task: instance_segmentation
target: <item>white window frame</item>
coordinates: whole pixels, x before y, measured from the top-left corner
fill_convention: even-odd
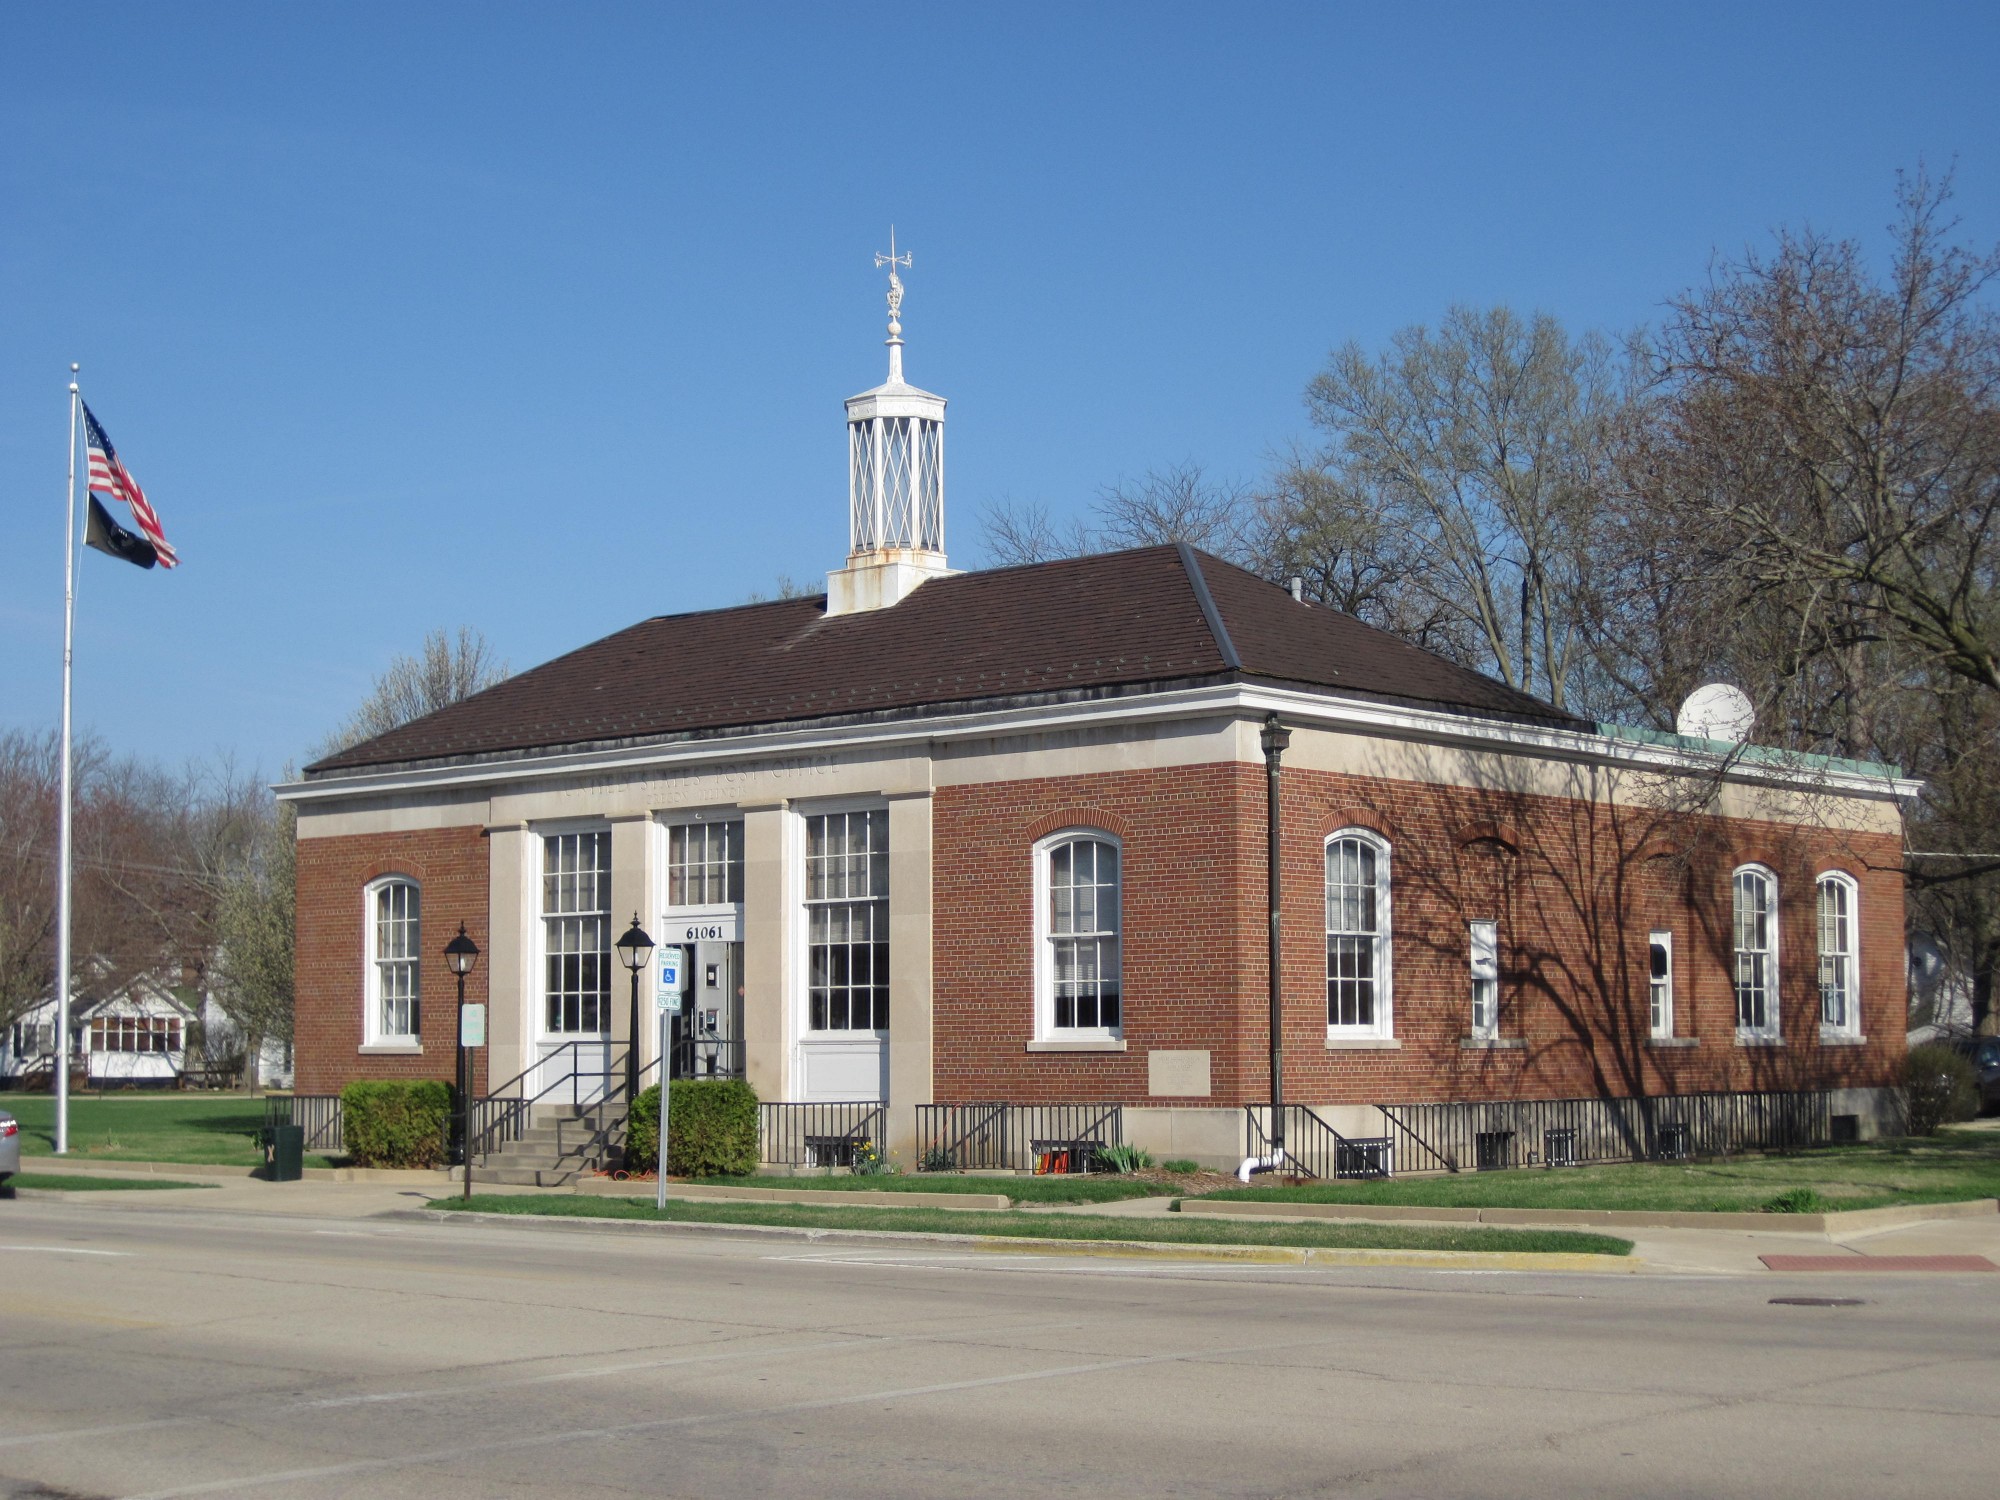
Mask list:
[[[1731,874],[1731,975],[1737,1039],[1746,1042],[1773,1042],[1781,1037],[1780,887],[1776,873],[1767,866],[1752,863],[1737,867]],[[1765,892],[1765,944],[1762,948],[1744,946],[1743,894],[1745,881],[1755,881]],[[1760,956],[1763,960],[1763,1022],[1746,1021],[1744,974]]]
[[[1034,928],[1035,1040],[1046,1042],[1120,1041],[1124,1034],[1125,999],[1122,979],[1124,942],[1123,915],[1126,863],[1122,840],[1105,829],[1081,825],[1063,829],[1038,840],[1033,847],[1034,875]],[[1118,1025],[1085,1027],[1056,1025],[1054,944],[1061,938],[1085,934],[1056,934],[1052,924],[1053,856],[1057,848],[1079,842],[1103,843],[1115,851],[1118,867],[1113,926],[1108,931],[1119,957],[1112,978],[1117,990]],[[1101,938],[1107,930],[1100,926],[1095,933]]]
[[[660,899],[663,910],[671,911],[728,913],[741,911],[743,904],[745,817],[739,810],[698,813],[675,813],[659,819]],[[694,828],[702,828],[704,842],[714,837],[713,829],[733,830],[733,857],[719,863],[723,871],[723,899],[704,901],[674,900],[675,865],[673,848],[676,832],[686,839]],[[716,862],[704,860],[702,868],[714,868]]]
[[[1479,919],[1468,922],[1468,973],[1470,988],[1470,1037],[1478,1041],[1493,1041],[1499,1038],[1500,971],[1499,962],[1499,925],[1497,920]]]
[[[1358,840],[1372,848],[1375,856],[1375,927],[1372,946],[1374,995],[1374,1018],[1368,1024],[1341,1024],[1332,1020],[1332,974],[1327,973],[1327,1040],[1331,1043],[1361,1040],[1388,1040],[1394,1037],[1393,968],[1392,846],[1383,836],[1367,828],[1349,827],[1334,831],[1323,840],[1322,883],[1323,906],[1330,906],[1325,863],[1335,845],[1348,839]],[[1328,909],[1324,923],[1326,937],[1362,935],[1334,931]]]
[[[1820,1000],[1820,1024],[1823,1034],[1843,1038],[1858,1038],[1861,1033],[1860,1015],[1859,886],[1855,878],[1844,871],[1834,870],[1821,873],[1815,883],[1815,912],[1818,955],[1817,975]],[[1844,1015],[1836,1021],[1827,1015],[1827,974],[1830,961],[1845,965]],[[1826,901],[1829,891],[1840,891],[1846,908],[1835,921],[1846,928],[1844,946],[1830,947]],[[1834,936],[1836,944],[1840,939],[1837,925]]]
[[[1649,1005],[1649,1036],[1655,1040],[1669,1040],[1675,1036],[1675,985],[1673,932],[1667,929],[1654,929],[1648,933],[1648,951],[1646,969]],[[1665,959],[1662,973],[1654,973],[1653,954],[1656,949],[1663,951]]]
[[[536,825],[530,890],[535,934],[533,983],[530,990],[534,1033],[544,1044],[607,1040],[611,1034],[616,987],[613,982],[611,882],[614,868],[610,826],[600,822]],[[605,840],[603,927],[604,942],[600,950],[600,971],[605,975],[600,1030],[552,1030],[549,1025],[549,934],[551,920],[597,914],[584,912],[550,913],[546,890],[546,859],[550,840],[600,834]]]
[[[875,800],[852,802],[843,799],[800,807],[797,826],[797,865],[800,921],[798,950],[800,967],[798,1024],[800,1037],[805,1043],[882,1040],[889,1036],[889,1026],[851,1027],[813,1026],[813,915],[819,909],[866,905],[872,907],[871,924],[880,921],[880,937],[871,937],[871,946],[879,946],[893,965],[890,935],[891,905],[888,862],[891,851],[887,807]],[[884,862],[881,893],[864,896],[818,897],[811,896],[811,823],[816,818],[842,816],[882,817],[882,844],[868,851],[871,858],[879,853]],[[886,992],[881,999],[885,1009],[894,996]],[[871,974],[870,989],[877,988]]]
[[[423,951],[423,907],[420,881],[401,873],[376,877],[364,887],[363,922],[365,936],[363,1046],[403,1050],[421,1050]],[[397,888],[409,891],[415,901],[413,956],[405,958],[384,958],[381,952],[378,906],[384,894]],[[391,963],[410,965],[409,1025],[407,1030],[394,1030],[384,1022],[383,965]]]

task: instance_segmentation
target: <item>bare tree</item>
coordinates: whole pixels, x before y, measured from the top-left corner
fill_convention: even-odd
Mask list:
[[[1509,310],[1456,307],[1435,332],[1420,326],[1399,331],[1379,358],[1351,343],[1338,350],[1306,391],[1311,418],[1331,439],[1311,479],[1294,463],[1265,498],[1264,551],[1316,537],[1332,554],[1372,554],[1389,573],[1378,608],[1422,626],[1432,645],[1560,706],[1570,704],[1590,653],[1584,625],[1591,607],[1592,547],[1626,384],[1613,345],[1595,333],[1572,339],[1546,314],[1523,320]],[[1288,516],[1287,495],[1304,505]]]
[[[469,697],[507,678],[509,670],[480,631],[462,625],[454,636],[442,629],[429,632],[416,656],[398,655],[376,680],[367,699],[317,749],[318,756],[331,755]]]
[[[1788,618],[1801,662],[1888,640],[1989,692],[2000,687],[2000,321],[1982,296],[2000,269],[2000,248],[1979,254],[1947,242],[1956,224],[1943,217],[1951,188],[1920,173],[1901,184],[1895,251],[1886,283],[1871,277],[1860,245],[1807,232],[1782,234],[1773,253],[1721,266],[1706,287],[1678,299],[1662,339],[1655,399],[1632,473],[1633,488],[1677,520],[1705,566],[1730,579],[1741,599],[1766,601]]]
[[[1252,525],[1252,498],[1247,485],[1211,478],[1202,463],[1187,460],[1150,469],[1136,479],[1124,478],[1100,488],[1092,504],[1090,518],[1072,520],[1066,528],[1053,520],[1046,504],[1006,502],[990,505],[982,512],[982,538],[988,562],[996,566],[1044,562],[1059,558],[1181,541],[1232,560],[1246,559]]]

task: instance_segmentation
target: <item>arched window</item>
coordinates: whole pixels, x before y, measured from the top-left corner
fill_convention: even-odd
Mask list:
[[[1750,865],[1735,870],[1732,885],[1732,917],[1737,1034],[1742,1039],[1775,1039],[1779,1034],[1777,882],[1774,872],[1762,866]]]
[[[366,957],[364,1043],[391,1046],[416,1043],[420,1034],[420,891],[416,881],[393,875],[369,884],[365,897]]]
[[[1036,846],[1037,920],[1037,1028],[1043,1037],[1056,1040],[1118,1037],[1122,1027],[1122,861],[1120,844],[1113,835],[1095,830],[1067,830],[1043,841]]]
[[[1381,837],[1365,830],[1351,829],[1334,833],[1325,844],[1325,916],[1326,920],[1327,1038],[1387,1038],[1393,1035],[1390,947],[1390,847]]]
[[[1852,877],[1842,872],[1829,872],[1820,876],[1817,885],[1818,964],[1822,1027],[1844,1036],[1859,1036],[1860,1027],[1858,984],[1858,886]]]

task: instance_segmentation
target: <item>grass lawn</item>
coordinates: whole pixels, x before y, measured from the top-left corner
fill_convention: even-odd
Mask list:
[[[24,1173],[10,1179],[8,1186],[48,1191],[100,1191],[178,1189],[199,1189],[215,1186],[210,1184],[151,1178],[108,1178],[91,1175]]]
[[[924,1173],[877,1176],[729,1176],[700,1179],[701,1184],[801,1190],[1003,1194],[1018,1203],[1055,1204],[1105,1203],[1143,1197],[1170,1196],[1174,1188],[1157,1181],[1110,1174],[1023,1176],[987,1176],[944,1173]]]
[[[70,1154],[84,1159],[178,1162],[192,1165],[255,1166],[264,1160],[256,1139],[265,1118],[263,1097],[237,1094],[143,1093],[137,1091],[103,1095],[73,1093],[70,1102]],[[52,1094],[0,1093],[0,1108],[17,1116],[24,1157],[54,1155],[55,1100]],[[305,1166],[329,1166],[325,1156],[307,1155]]]
[[[1379,1181],[1315,1182],[1297,1187],[1261,1184],[1211,1193],[1204,1197],[1430,1206],[1693,1211],[1787,1211],[1774,1205],[1784,1195],[1793,1194],[1794,1211],[1831,1211],[2000,1197],[2000,1132],[1946,1131],[1931,1139],[1907,1139],[1770,1156],[1690,1163],[1653,1163],[1553,1169],[1525,1169]]]
[[[434,1199],[432,1207],[494,1213],[608,1219],[630,1219],[982,1235],[1015,1238],[1139,1241],[1181,1244],[1560,1253],[1629,1254],[1631,1241],[1595,1234],[1560,1231],[1312,1223],[1258,1224],[1194,1218],[1137,1219],[1078,1215],[1031,1215],[943,1210],[744,1203],[670,1201],[664,1213],[644,1201],[527,1194]]]

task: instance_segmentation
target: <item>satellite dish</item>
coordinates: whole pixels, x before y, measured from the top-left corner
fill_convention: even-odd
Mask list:
[[[1712,683],[1697,687],[1683,703],[1677,715],[1676,727],[1679,734],[1687,737],[1741,744],[1747,740],[1754,724],[1755,713],[1753,703],[1742,690],[1728,684]]]

